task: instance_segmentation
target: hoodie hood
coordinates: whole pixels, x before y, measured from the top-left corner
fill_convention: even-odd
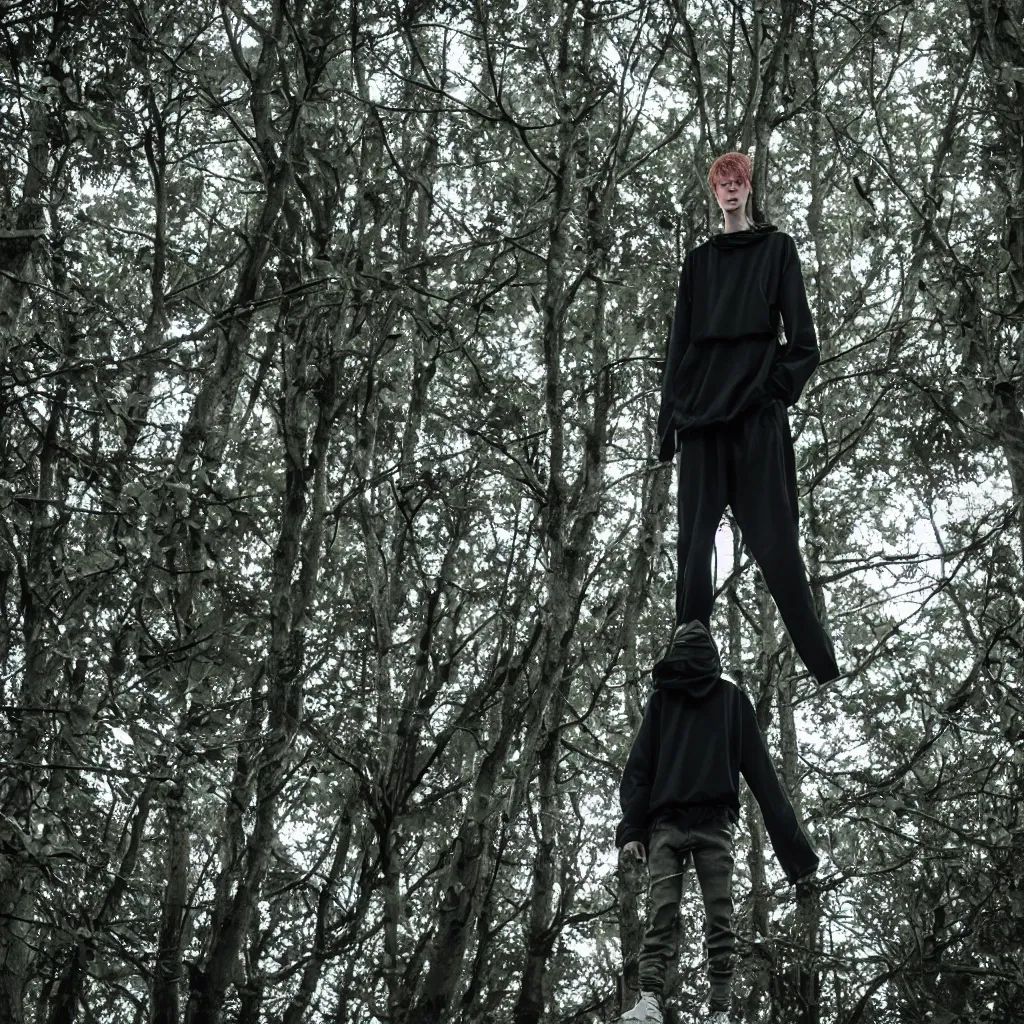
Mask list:
[[[748,247],[756,245],[777,231],[776,226],[766,223],[757,224],[751,229],[727,233],[721,232],[710,237],[711,244],[721,251],[729,251]]]
[[[656,663],[652,671],[655,689],[684,693],[694,699],[702,699],[710,694],[721,678],[721,663],[718,650],[706,627],[698,620],[693,620],[677,630],[671,646],[662,659]]]

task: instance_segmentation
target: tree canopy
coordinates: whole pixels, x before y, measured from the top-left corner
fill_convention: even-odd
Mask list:
[[[56,1],[8,0],[0,25],[0,1020],[19,1024],[575,1022],[613,1020],[635,993],[644,877],[612,848],[620,772],[672,621],[675,473],[655,458],[660,372],[681,260],[720,224],[705,174],[717,154],[750,152],[758,212],[797,240],[823,362],[793,414],[806,564],[847,677],[821,689],[805,673],[731,520],[719,537],[714,628],[729,672],[751,696],[783,779],[823,859],[819,895],[799,902],[783,880],[749,797],[737,838],[737,1015],[811,1023],[1019,1020],[1024,901],[1024,13],[1022,0],[939,2],[544,0],[505,5],[469,0]],[[703,1000],[699,897],[690,886],[673,1002],[685,1012]]]

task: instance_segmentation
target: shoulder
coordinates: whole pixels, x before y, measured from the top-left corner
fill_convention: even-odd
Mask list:
[[[786,232],[778,230],[769,241],[773,243],[780,254],[786,261],[795,260],[799,263],[799,257],[798,248],[795,240],[791,235]]]
[[[781,250],[787,251],[796,249],[796,244],[794,238],[787,232],[778,228],[774,231],[772,231],[766,241],[770,244]]]
[[[710,238],[688,250],[684,263],[689,263],[704,258],[713,246]]]
[[[706,258],[706,251],[708,243],[703,244],[690,249],[685,254],[679,274],[680,282],[687,282],[692,280],[694,264]]]
[[[736,703],[742,695],[742,691],[736,682],[727,675],[722,673],[719,678],[720,690],[728,703]]]
[[[721,679],[724,689],[732,703],[744,710],[748,708],[753,712],[753,705],[749,697],[743,689],[734,681],[726,675],[722,675]]]

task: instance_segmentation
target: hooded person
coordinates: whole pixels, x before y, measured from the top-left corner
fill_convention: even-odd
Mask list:
[[[722,675],[718,649],[703,623],[696,619],[680,626],[665,657],[653,669],[654,688],[629,754],[620,785],[621,820],[616,831],[616,846],[648,862],[650,875],[647,924],[639,958],[640,1001],[619,1019],[634,1024],[662,1024],[661,998],[668,964],[675,956],[674,929],[687,868],[692,860],[703,897],[710,992],[709,1020],[715,1024],[727,1023],[734,961],[735,936],[732,926],[733,843],[739,814],[739,775],[743,776],[757,802],[778,861],[790,883],[803,883],[815,873],[819,860],[774,769],[749,698],[736,684]]]
[[[676,625],[697,618],[709,628],[714,596],[710,566],[715,536],[727,503],[730,507],[803,662],[822,684],[840,675],[832,643],[818,616],[799,547],[796,466],[787,408],[797,402],[820,357],[794,240],[771,224],[755,224],[749,219],[751,162],[743,153],[728,153],[714,161],[708,178],[725,218],[725,230],[688,252],[682,268],[664,368],[658,430],[660,460],[666,462],[678,454],[678,507]],[[783,325],[788,343],[778,340]]]

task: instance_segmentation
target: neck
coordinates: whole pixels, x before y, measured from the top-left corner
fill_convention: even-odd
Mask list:
[[[724,221],[723,233],[731,233],[739,231],[748,230],[751,225],[747,218],[745,210],[741,210],[735,211],[723,211]]]

